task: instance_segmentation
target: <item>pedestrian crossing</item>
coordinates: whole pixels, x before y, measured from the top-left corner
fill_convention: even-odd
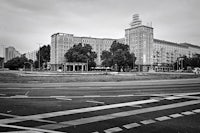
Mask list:
[[[181,112],[177,112],[153,118],[144,119],[137,122],[131,119],[129,120],[120,122],[120,118],[129,117],[146,114],[155,112],[159,113],[159,111],[170,110],[175,110],[178,108],[182,108],[190,106],[200,105],[200,100],[198,96],[191,96],[184,94],[182,98],[181,95],[177,95],[169,96],[161,98],[153,98],[136,101],[106,105],[101,105],[99,106],[82,108],[48,113],[24,116],[9,115],[10,118],[0,119],[0,127],[11,128],[21,130],[19,131],[9,131],[6,133],[16,133],[14,132],[21,133],[61,133],[65,132],[70,133],[74,131],[83,131],[87,130],[87,132],[94,133],[112,133],[121,132],[125,130],[132,130],[141,126],[146,125],[155,124],[160,122],[187,116],[199,114],[200,112],[200,108],[195,108],[191,110],[185,110]],[[63,117],[71,117],[71,115],[77,115],[83,115],[83,117],[77,118],[71,120],[63,121],[59,121],[53,120],[50,118]],[[92,130],[88,129],[81,130],[82,126],[85,128],[90,125],[96,125],[104,123],[104,122],[110,124],[98,130],[98,126]],[[43,123],[42,125],[30,127],[23,125],[18,125],[16,124],[30,122],[30,120]],[[169,102],[169,104],[162,105],[162,100],[169,100],[169,101],[173,100],[173,102]],[[116,125],[111,122],[115,120],[119,120]],[[182,101],[178,101],[178,100],[187,98],[187,100]],[[113,112],[114,108],[119,110],[117,112]],[[108,110],[105,114],[97,112],[102,112]],[[0,115],[8,115],[7,114],[0,113]],[[141,106],[141,108],[134,107],[136,106]],[[123,109],[128,107],[127,111]],[[93,115],[87,115],[94,113]],[[151,105],[156,104],[153,106]]]

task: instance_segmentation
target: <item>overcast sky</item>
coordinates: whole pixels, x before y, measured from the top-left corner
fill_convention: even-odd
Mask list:
[[[24,53],[35,50],[39,47],[38,43],[45,44],[50,44],[51,35],[58,32],[70,33],[76,36],[88,36],[102,38],[123,38],[125,33],[124,29],[129,27],[129,23],[131,22],[133,14],[138,13],[144,24],[152,22],[154,30],[154,38],[175,42],[188,42],[196,45],[200,45],[200,5],[200,0],[0,0],[0,45],[13,46],[21,53]]]

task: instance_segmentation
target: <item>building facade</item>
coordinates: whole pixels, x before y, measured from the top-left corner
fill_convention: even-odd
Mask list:
[[[127,44],[130,48],[130,52],[135,54],[136,58],[135,64],[138,66],[138,70],[144,71],[148,71],[150,69],[155,68],[159,66],[163,66],[163,65],[168,67],[167,70],[171,69],[167,66],[172,66],[176,62],[178,58],[184,55],[188,57],[192,57],[196,54],[200,54],[200,47],[192,44],[184,43],[176,43],[162,40],[158,39],[154,39],[153,29],[152,24],[147,25],[143,25],[140,19],[138,14],[134,14],[132,18],[132,22],[130,24],[130,28],[125,29],[125,38],[115,39],[103,38],[81,37],[74,36],[73,34],[59,33],[53,34],[51,37],[51,45],[50,62],[52,70],[56,70],[60,67],[66,62],[64,55],[73,45],[81,43],[83,44],[90,44],[95,52],[97,53],[97,57],[96,61],[97,65],[101,65],[101,59],[100,57],[103,50],[108,50],[112,44],[114,40],[116,40],[121,43]]]
[[[136,15],[133,15],[133,19],[131,23],[130,24],[130,28],[126,29],[125,30],[125,43],[130,46],[130,51],[131,53],[135,53],[135,55],[137,58],[135,64],[138,65],[144,66],[148,66],[148,67],[152,65],[153,61],[152,57],[153,55],[153,28],[150,26],[148,26],[142,25],[142,21],[139,19],[139,15],[138,14],[134,14]],[[140,67],[139,69],[141,69]]]
[[[34,51],[26,53],[25,52],[25,57],[28,59],[35,61],[37,60],[36,53],[37,55],[37,50],[34,50]]]
[[[22,55],[13,47],[8,47],[6,48],[5,49],[5,60],[4,61],[6,62],[16,57],[20,57]]]
[[[79,37],[75,36],[72,34],[60,33],[56,33],[51,36],[51,47],[50,58],[51,70],[55,71],[62,67],[65,62],[67,62],[65,59],[64,54],[74,45],[78,45],[76,44],[82,43],[82,45],[89,44],[92,46],[92,50],[96,52],[97,53],[97,57],[96,61],[97,65],[101,65],[101,59],[100,57],[103,50],[109,50],[109,49],[112,44],[116,39],[102,38],[83,37]],[[118,40],[121,42],[125,42],[123,38]]]
[[[186,43],[177,43],[156,39],[154,39],[153,34],[153,29],[151,25],[151,24],[148,26],[142,25],[142,21],[139,18],[139,14],[134,14],[133,17],[132,21],[130,24],[130,28],[126,29],[125,30],[125,43],[129,45],[130,49],[131,52],[135,53],[136,58],[136,65],[140,66],[139,70],[140,69],[144,71],[148,71],[150,68],[154,68],[158,66],[171,66],[178,60],[176,59],[185,55],[188,57],[192,57],[196,54],[200,54],[200,46],[198,46]],[[168,69],[172,69],[170,68],[168,67]]]

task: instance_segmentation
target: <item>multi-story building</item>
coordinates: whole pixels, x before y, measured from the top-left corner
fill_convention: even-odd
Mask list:
[[[137,58],[135,63],[143,66],[149,66],[152,64],[153,44],[153,28],[150,26],[148,26],[142,25],[142,21],[139,19],[139,15],[138,14],[134,14],[136,15],[133,15],[133,19],[131,23],[130,24],[131,27],[127,29],[125,29],[125,42],[130,48],[130,52],[133,52]],[[140,67],[139,69],[141,69]]]
[[[178,60],[176,59],[185,55],[188,57],[192,57],[195,54],[200,54],[200,46],[196,46],[191,44],[185,43],[180,43],[182,44],[162,40],[156,39],[153,38],[153,29],[151,25],[149,26],[142,25],[142,21],[139,19],[139,15],[135,14],[131,23],[130,24],[131,28],[125,29],[125,43],[129,45],[130,49],[131,52],[135,53],[136,58],[136,64],[141,68],[138,68],[144,71],[148,70],[152,67],[154,66],[154,68],[161,65],[165,66],[169,66],[173,64]],[[170,69],[171,68],[167,67],[164,68]]]
[[[51,47],[50,58],[51,70],[56,70],[60,67],[62,67],[62,64],[66,62],[64,55],[73,45],[78,45],[76,44],[82,43],[82,45],[86,44],[90,44],[95,52],[97,53],[97,57],[96,61],[97,65],[101,65],[101,59],[100,57],[103,50],[109,50],[109,49],[112,44],[116,39],[102,38],[83,37],[79,37],[75,36],[72,34],[60,33],[56,33],[51,36]],[[123,38],[118,41],[123,42]]]
[[[34,51],[26,53],[25,52],[25,57],[28,59],[30,59],[34,61],[38,60],[37,59],[36,54],[37,54],[37,50],[34,50]]]
[[[153,67],[162,66],[168,67],[167,70],[171,69],[167,66],[170,66],[176,62],[178,58],[184,55],[191,57],[196,54],[200,54],[200,46],[198,46],[186,43],[176,43],[162,40],[158,39],[154,39],[153,34],[153,28],[151,23],[148,25],[143,25],[140,19],[138,14],[134,14],[132,20],[130,24],[130,28],[125,29],[125,38],[117,39],[118,42],[123,43],[129,45],[131,53],[135,53],[136,59],[136,65],[138,66],[138,70],[146,71]],[[95,52],[97,53],[97,57],[96,61],[97,65],[101,65],[101,59],[100,57],[103,50],[109,50],[110,47],[115,39],[103,38],[81,37],[74,36],[73,34],[60,33],[56,33],[51,36],[51,45],[50,62],[52,70],[56,70],[61,67],[64,62],[66,62],[64,55],[70,47],[71,48],[74,44],[82,43],[83,44],[90,44]]]
[[[22,55],[13,47],[9,47],[5,48],[5,62],[7,62],[7,61],[12,59],[16,57],[20,57]]]

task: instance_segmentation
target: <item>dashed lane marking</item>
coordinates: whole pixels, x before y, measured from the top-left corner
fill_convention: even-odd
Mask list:
[[[49,96],[52,98],[65,98],[67,96]]]
[[[88,98],[93,97],[102,97],[99,95],[85,95],[82,97],[90,97]]]
[[[180,113],[184,115],[189,115],[194,114],[194,112],[188,111]]]
[[[135,95],[132,94],[128,94],[130,95],[118,95],[118,97],[131,97]]]
[[[163,99],[170,100],[181,99],[183,97],[171,96]]]
[[[170,117],[165,116],[156,118],[154,118],[158,121],[163,121],[171,119]]]
[[[193,110],[193,112],[198,113],[200,113],[200,109],[197,109]]]
[[[145,125],[153,123],[157,122],[156,121],[149,119],[151,120],[146,120],[139,122]]]
[[[113,127],[115,128],[111,128],[103,131],[106,133],[113,133],[123,131],[121,130],[124,130],[119,127]]]
[[[103,102],[102,102],[91,100],[87,100],[86,102],[90,103],[103,104],[105,103]]]
[[[127,129],[135,128],[141,126],[140,124],[136,123],[132,123],[128,124],[122,126]]]
[[[62,98],[55,98],[58,100],[63,100],[69,101],[73,100],[68,98],[64,98],[60,97]]]
[[[177,113],[177,114],[168,115],[171,117],[174,118],[182,117],[183,115]]]

